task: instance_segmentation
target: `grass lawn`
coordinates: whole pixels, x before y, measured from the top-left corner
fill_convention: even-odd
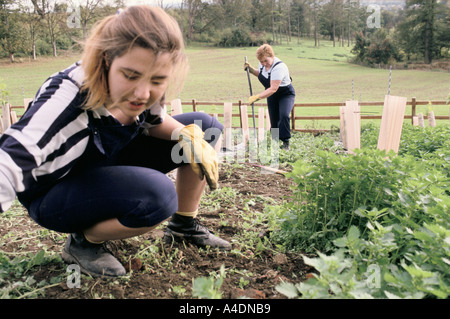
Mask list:
[[[295,103],[336,102],[343,103],[351,98],[364,102],[373,101],[383,101],[388,91],[389,79],[389,70],[365,67],[348,63],[351,47],[333,47],[332,42],[322,40],[319,48],[315,48],[312,40],[302,40],[300,45],[295,41],[274,48],[276,56],[286,62],[290,70],[297,95]],[[186,50],[191,66],[183,91],[172,98],[180,98],[183,102],[195,99],[200,102],[219,102],[217,107],[201,106],[197,109],[213,113],[223,113],[223,102],[247,101],[249,94],[248,78],[243,69],[245,55],[253,66],[258,66],[255,54],[256,48],[216,48],[191,45]],[[12,105],[23,105],[23,98],[33,97],[39,87],[49,75],[66,67],[79,59],[79,54],[54,58],[41,58],[37,61],[25,61],[11,65],[7,62],[0,63],[0,82],[6,83],[9,93],[9,100]],[[391,76],[390,95],[407,96],[409,102],[413,96],[418,100],[446,100],[450,90],[450,72],[393,69]],[[296,115],[338,115],[338,107],[321,107],[319,108],[299,108]],[[326,127],[332,124],[337,124],[337,121],[300,122],[298,126]],[[263,88],[257,79],[251,76],[253,94],[261,92]],[[436,115],[449,115],[449,106],[436,106],[434,110]],[[364,109],[365,112],[381,112],[382,107]],[[417,112],[427,113],[427,106],[417,108]],[[183,111],[190,111],[189,106]]]

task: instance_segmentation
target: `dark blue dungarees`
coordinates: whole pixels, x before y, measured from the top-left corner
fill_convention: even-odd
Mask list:
[[[175,213],[178,207],[178,202],[174,184],[165,174],[178,167],[189,164],[173,162],[171,154],[176,142],[163,140],[144,135],[140,127],[142,123],[123,127],[118,123],[102,123],[90,116],[89,124],[91,135],[86,149],[75,165],[73,169],[44,195],[31,201],[29,208],[30,216],[39,224],[46,228],[60,232],[73,233],[82,231],[101,221],[116,218],[125,226],[134,228],[155,226]],[[200,124],[203,131],[209,130],[210,134],[205,134],[205,140],[214,146],[223,128],[222,124],[207,114],[199,112],[181,114],[173,117],[185,125]]]
[[[269,115],[272,128],[279,128],[279,139],[283,141],[288,141],[291,136],[290,121],[290,117],[289,117],[295,102],[295,91],[293,86],[290,84],[287,86],[279,87],[275,93],[267,98],[267,100]],[[265,78],[262,74],[263,66],[259,73],[258,79],[267,90],[270,86],[271,78],[271,73],[268,74],[268,78]],[[274,135],[276,131],[272,130],[272,138],[276,138]],[[279,61],[273,65],[272,69],[279,63],[282,61]]]

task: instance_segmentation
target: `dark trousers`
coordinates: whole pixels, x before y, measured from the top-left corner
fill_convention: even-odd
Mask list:
[[[281,89],[271,96],[267,98],[268,108],[271,125],[271,128],[274,129],[278,128],[279,139],[283,141],[288,141],[291,137],[290,114],[294,105],[295,101],[295,93],[291,85],[281,90]],[[276,130],[272,130],[272,137],[275,138],[274,133],[275,135]]]
[[[44,195],[32,201],[29,206],[29,214],[37,223],[46,228],[56,231],[70,233],[82,231],[104,220],[116,218],[125,226],[134,228],[155,226],[175,213],[178,207],[178,202],[174,184],[165,174],[182,165],[190,165],[183,162],[173,161],[172,151],[176,142],[162,140],[143,135],[138,135],[120,152],[116,158],[98,162],[94,165],[77,167]],[[208,131],[213,134],[205,134],[205,138],[212,146],[216,142],[223,127],[217,120],[201,112],[183,114],[173,117],[185,125],[195,123],[201,125],[203,131]],[[91,156],[88,151],[82,156]]]

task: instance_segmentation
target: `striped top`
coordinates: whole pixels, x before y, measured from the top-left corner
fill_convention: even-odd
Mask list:
[[[11,205],[17,195],[24,198],[29,198],[35,194],[44,192],[70,171],[83,153],[91,139],[103,154],[108,155],[109,149],[102,147],[103,141],[96,134],[96,129],[102,126],[123,126],[109,112],[104,106],[94,110],[84,110],[82,106],[86,98],[86,92],[80,91],[84,73],[79,61],[68,68],[49,77],[38,91],[32,103],[20,120],[4,132],[0,139],[0,212],[7,210]],[[130,128],[135,128],[136,134],[140,133],[145,129],[162,123],[166,112],[164,100],[156,103],[140,115],[136,122]]]

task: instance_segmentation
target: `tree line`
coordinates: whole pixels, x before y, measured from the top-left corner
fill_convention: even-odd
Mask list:
[[[376,5],[362,5],[359,0],[184,0],[178,5],[167,4],[164,0],[159,0],[158,4],[176,18],[181,27],[187,43],[198,42],[224,47],[237,46],[255,46],[264,43],[281,44],[292,43],[301,44],[301,38],[314,38],[314,45],[319,47],[322,39],[331,40],[334,46],[346,46],[351,47],[357,61],[370,64],[389,63],[394,61],[423,59],[424,63],[430,63],[435,59],[449,57],[450,39],[449,9],[446,0],[406,0],[403,7],[387,9]],[[0,0],[0,56],[9,58],[12,63],[16,57],[30,57],[35,60],[39,56],[50,55],[57,56],[60,51],[77,50],[81,48],[80,44],[87,36],[93,24],[104,17],[113,14],[125,6],[123,0]]]

